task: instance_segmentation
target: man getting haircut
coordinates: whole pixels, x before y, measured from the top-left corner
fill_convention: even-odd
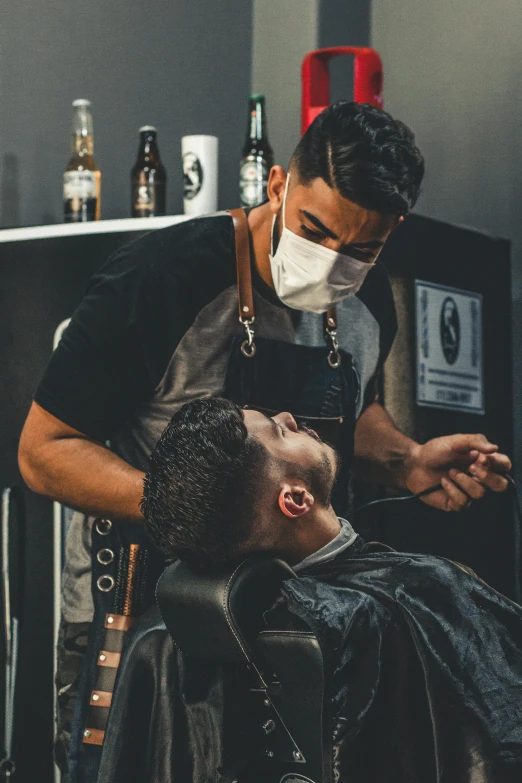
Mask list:
[[[146,478],[142,507],[148,532],[157,547],[168,557],[177,556],[200,566],[215,565],[254,551],[277,551],[293,564],[316,551],[318,545],[339,533],[340,523],[330,504],[331,494],[337,471],[337,454],[306,427],[299,428],[290,414],[282,413],[273,418],[253,410],[243,410],[225,398],[200,399],[184,406],[173,418],[161,437],[151,457],[151,466]]]
[[[337,468],[337,454],[310,429],[298,426],[289,412],[270,417],[254,410],[243,410],[227,400],[216,398],[190,402],[175,414],[155,448],[145,482],[142,508],[148,533],[166,556],[186,559],[198,570],[245,558],[253,552],[273,552],[291,564],[297,576],[283,583],[282,598],[288,612],[304,620],[330,654],[329,693],[335,717],[334,779],[342,781],[402,783],[471,783],[513,783],[522,779],[522,608],[494,591],[465,566],[431,555],[397,553],[382,545],[365,543],[346,520],[338,518],[329,502]]]

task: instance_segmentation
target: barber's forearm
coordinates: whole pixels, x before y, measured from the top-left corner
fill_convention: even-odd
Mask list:
[[[379,403],[375,402],[366,409],[358,420],[355,432],[355,448],[354,471],[357,478],[387,486],[406,488],[406,477],[413,450],[418,444],[398,430],[389,415]]]
[[[55,440],[46,444],[33,453],[30,464],[26,464],[22,474],[27,484],[34,491],[92,516],[137,523],[144,521],[138,506],[142,497],[144,473],[134,468],[102,445],[84,438],[69,437]]]

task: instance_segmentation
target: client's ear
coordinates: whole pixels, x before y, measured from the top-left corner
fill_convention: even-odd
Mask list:
[[[278,498],[279,507],[283,514],[290,518],[298,518],[309,512],[314,503],[314,497],[310,494],[306,488],[301,485],[295,485],[285,484],[281,489]]]

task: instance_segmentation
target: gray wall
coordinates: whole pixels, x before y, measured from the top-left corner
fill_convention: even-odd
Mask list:
[[[0,14],[0,85],[2,110],[0,114],[0,227],[62,222],[62,175],[70,153],[71,101],[79,96],[93,100],[96,160],[102,172],[102,218],[129,217],[129,173],[136,157],[138,127],[145,123],[158,125],[160,150],[169,177],[168,212],[182,212],[182,185],[180,159],[180,137],[185,134],[202,133],[217,135],[220,141],[220,205],[235,206],[238,202],[238,163],[246,125],[247,99],[251,82],[252,0],[109,0],[91,0],[87,4],[65,0],[28,0],[2,3]]]
[[[522,220],[519,213],[522,196],[522,103],[519,98],[522,69],[522,3],[511,0],[488,3],[475,0],[439,0],[435,3],[408,0],[392,3],[387,0],[372,0],[372,44],[383,57],[385,109],[412,126],[427,162],[426,182],[416,211],[451,222],[465,224],[512,240],[514,321],[514,344],[519,345],[522,332]],[[520,414],[522,398],[522,359],[515,349],[515,441],[519,443],[516,454],[519,466],[522,458],[522,418]]]
[[[345,45],[364,46],[369,42],[370,10],[368,0],[277,0],[253,0],[253,35],[252,90],[266,94],[269,136],[275,155],[275,161],[286,168],[300,136],[301,76],[301,62],[306,53],[317,48]],[[351,58],[339,58],[331,63],[331,99],[351,98],[353,93],[353,78]]]
[[[253,45],[252,68],[252,91],[265,94],[266,98],[269,139],[274,150],[275,162],[286,168],[300,135],[301,74],[301,62],[307,52],[317,48],[318,22],[318,0],[253,0]]]

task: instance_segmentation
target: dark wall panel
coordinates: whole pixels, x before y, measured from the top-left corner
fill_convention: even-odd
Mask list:
[[[511,339],[510,242],[479,232],[412,214],[393,234],[382,251],[381,257],[390,272],[399,311],[399,334],[384,370],[384,402],[393,417],[407,434],[422,442],[438,436],[459,433],[483,433],[505,453],[511,454],[513,450],[512,349]],[[500,495],[488,492],[484,499],[460,513],[447,513],[433,509],[420,501],[379,505],[362,512],[357,521],[366,534],[379,539],[399,550],[430,553],[454,559],[469,565],[487,582],[510,597],[520,600],[520,578],[521,574],[520,525],[514,515],[512,490]],[[415,401],[415,326],[414,283],[416,279],[479,293],[483,295],[483,338],[485,415],[416,406]]]
[[[0,244],[0,365],[1,371],[0,394],[0,488],[13,487],[22,494],[25,505],[25,547],[20,655],[15,713],[15,754],[18,782],[26,783],[37,779],[43,783],[52,781],[53,693],[53,618],[52,614],[53,510],[51,501],[32,493],[24,485],[17,468],[17,450],[19,438],[34,392],[52,352],[54,333],[59,324],[71,315],[82,297],[90,277],[115,249],[140,234],[136,233],[101,234]],[[3,681],[0,685],[1,700],[3,704]],[[12,551],[17,551],[14,534]]]

